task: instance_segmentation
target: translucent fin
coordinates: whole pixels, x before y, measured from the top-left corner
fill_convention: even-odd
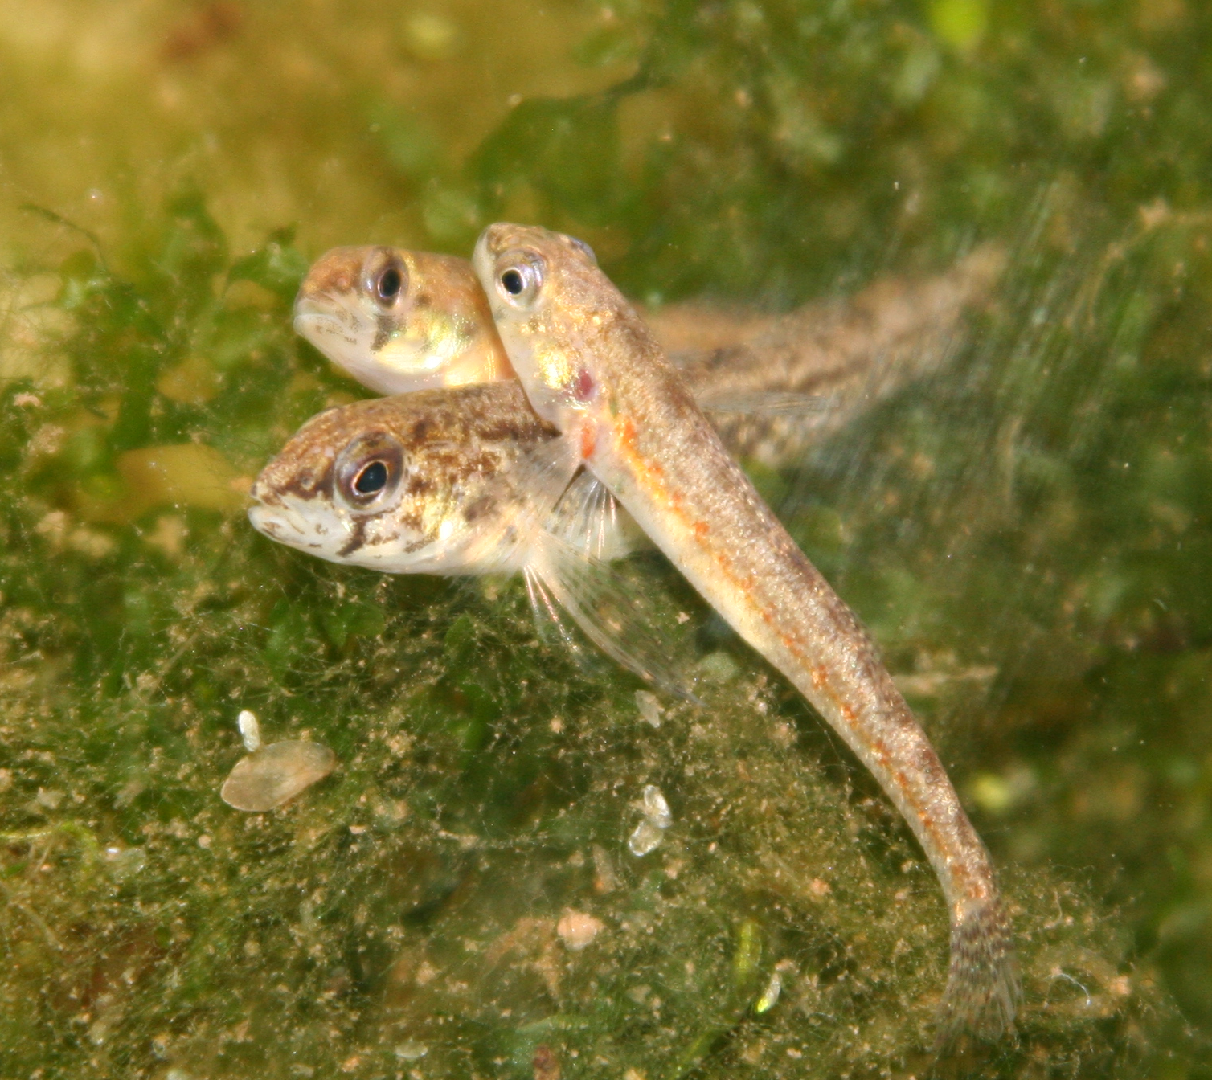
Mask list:
[[[836,396],[811,394],[802,392],[773,390],[769,391],[753,391],[714,394],[710,392],[696,395],[695,399],[700,408],[709,413],[792,416],[808,419],[821,418],[839,406],[841,400]]]
[[[936,1047],[943,1048],[966,1031],[984,1038],[998,1037],[1012,1030],[1021,992],[1009,927],[1003,911],[997,901],[965,904],[958,919],[952,922],[949,973],[946,989],[936,1017]]]
[[[577,654],[579,646],[569,638],[569,630],[559,618],[557,608],[567,612],[587,638],[603,652],[647,682],[663,690],[701,705],[686,680],[672,671],[672,643],[647,624],[636,601],[635,591],[627,586],[609,564],[569,544],[549,532],[545,532],[525,572],[532,605],[558,629],[564,642]]]
[[[585,649],[585,637],[576,633],[568,621],[569,616],[546,586],[541,576],[528,566],[522,571],[538,637],[550,649],[562,649],[571,654],[578,665],[585,669],[593,668],[595,658]]]
[[[567,488],[555,509],[547,526],[547,531],[571,547],[586,552],[593,557],[607,562],[626,556],[638,548],[651,545],[648,539],[604,485],[590,472],[582,470]]]

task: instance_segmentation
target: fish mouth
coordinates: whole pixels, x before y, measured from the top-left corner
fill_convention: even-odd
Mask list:
[[[281,520],[274,511],[262,504],[254,504],[247,509],[247,516],[254,529],[266,536],[280,542],[285,542],[280,525]]]
[[[293,328],[300,335],[310,339],[313,333],[330,334],[356,330],[360,322],[349,309],[336,298],[326,294],[314,294],[307,296],[300,296],[296,299],[293,316]]]
[[[255,485],[251,494],[253,501],[247,510],[248,521],[256,530],[271,539],[291,547],[311,552],[325,552],[341,543],[347,530],[333,527],[311,514],[304,514],[301,509],[290,505],[291,500],[259,492]]]
[[[295,515],[289,515],[282,506],[271,506],[259,500],[247,508],[247,516],[254,529],[274,540],[285,543],[294,543],[300,532],[298,522],[289,520]]]
[[[346,300],[325,294],[302,296],[296,300],[293,321],[293,329],[332,362],[359,381],[373,389],[380,389],[381,364],[365,358],[373,348],[377,327]],[[382,392],[396,392],[388,389]]]

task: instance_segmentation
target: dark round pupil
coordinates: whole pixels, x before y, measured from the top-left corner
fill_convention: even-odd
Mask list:
[[[383,271],[378,280],[378,295],[380,299],[388,301],[392,300],[399,294],[402,284],[402,277],[399,271],[393,267]]]
[[[503,288],[510,294],[515,296],[519,294],[523,291],[525,284],[523,276],[519,270],[511,268],[502,273],[500,280]]]
[[[365,496],[374,494],[383,489],[388,479],[388,469],[386,464],[378,459],[369,463],[358,473],[353,482],[354,491],[358,494]]]

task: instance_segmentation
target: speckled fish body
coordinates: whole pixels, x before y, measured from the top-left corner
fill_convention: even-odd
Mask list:
[[[344,247],[331,250],[311,266],[295,301],[294,328],[329,358],[363,384],[385,394],[498,380],[512,376],[483,294],[466,261],[449,256],[409,252],[387,247]]]
[[[526,567],[534,532],[568,486],[578,464],[560,450],[554,429],[535,415],[516,380],[367,400],[325,411],[308,421],[258,477],[252,489],[249,515],[252,525],[272,539],[329,560],[394,573],[470,573],[513,572]]]
[[[480,238],[473,260],[510,359],[537,413],[560,429],[578,455],[699,592],[802,692],[868,767],[911,826],[940,879],[949,907],[951,931],[950,975],[939,1015],[941,1038],[968,1026],[986,1032],[1006,1030],[1013,1022],[1017,993],[1013,952],[990,861],[929,741],[896,688],[863,627],[795,544],[728,453],[642,321],[598,268],[590,249],[574,239],[537,228],[494,224]]]
[[[962,315],[986,297],[1005,263],[1000,249],[987,245],[967,254],[945,273],[921,280],[886,277],[848,299],[819,302],[781,316],[684,303],[666,306],[648,316],[656,334],[731,452],[774,468],[800,459],[805,451],[908,382],[932,371],[947,357],[958,337]],[[385,247],[342,247],[327,252],[311,268],[296,299],[296,329],[336,365],[373,390],[388,394],[514,377],[475,272],[467,260]]]
[[[608,563],[631,548],[633,532],[615,517],[616,503],[581,465],[571,446],[533,412],[517,379],[366,400],[328,410],[306,423],[259,475],[251,491],[250,521],[265,536],[324,559],[390,573],[473,574],[522,572],[537,616],[545,623],[552,622],[575,652],[579,646],[562,622],[562,611],[603,651],[647,681],[682,696],[694,698],[684,680],[667,666],[667,643],[649,629],[630,592],[622,586]]]

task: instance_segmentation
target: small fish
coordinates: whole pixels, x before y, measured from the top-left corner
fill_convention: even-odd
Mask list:
[[[655,333],[669,351],[694,395],[735,455],[773,467],[799,460],[803,452],[894,391],[938,367],[960,336],[961,317],[989,294],[1006,261],[1000,248],[988,244],[967,254],[945,273],[921,280],[884,278],[845,301],[818,302],[784,316],[721,309],[693,303],[671,304],[649,315]],[[302,284],[295,303],[295,329],[337,366],[376,392],[391,394],[515,377],[471,263],[454,257],[379,246],[335,248],[315,262]]]
[[[617,506],[590,474],[583,472],[571,446],[533,412],[517,379],[366,400],[327,410],[307,422],[258,476],[251,491],[250,523],[267,537],[327,560],[391,573],[472,574],[523,572],[536,615],[551,620],[575,651],[576,643],[563,629],[558,612],[566,611],[594,644],[647,681],[692,700],[694,694],[667,666],[668,645],[647,628],[609,562],[628,549],[628,530],[614,518]]]
[[[983,1032],[1003,1032],[1012,1026],[1019,991],[1012,945],[988,853],[966,815],[940,761],[857,619],[791,539],[725,448],[642,320],[598,267],[590,247],[573,238],[534,227],[498,224],[484,231],[472,256],[505,348],[537,414],[560,430],[576,457],[602,482],[706,600],[801,691],[868,767],[914,831],[940,880],[950,910],[950,972],[939,1015],[940,1041],[967,1027]]]
[[[295,300],[294,329],[335,363],[365,385],[383,394],[512,378],[512,372],[494,328],[483,292],[465,260],[441,255],[378,247],[339,247],[328,252],[312,265]]]

